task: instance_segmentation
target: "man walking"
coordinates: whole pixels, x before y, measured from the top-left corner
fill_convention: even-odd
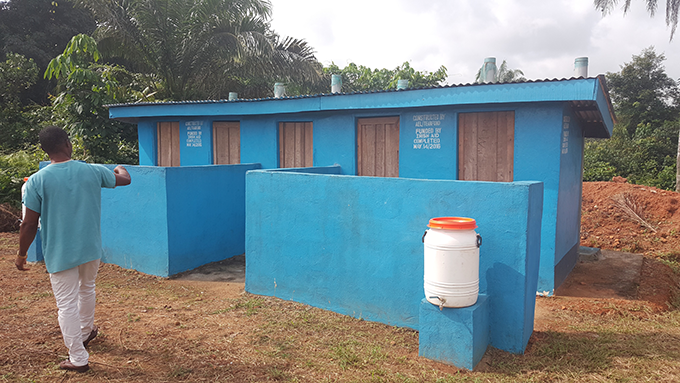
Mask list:
[[[101,187],[111,188],[130,184],[131,178],[126,169],[119,165],[112,171],[103,166],[71,161],[72,146],[67,134],[63,129],[50,125],[40,132],[39,137],[42,149],[49,155],[51,163],[28,179],[22,203],[26,208],[26,214],[20,228],[20,245],[15,264],[19,270],[26,270],[27,251],[36,234],[39,218],[42,226],[41,235],[44,259],[58,308],[58,319],[65,345],[69,350],[69,359],[59,363],[62,369],[83,372],[89,370],[87,344],[98,335],[98,328],[94,325],[95,297],[95,281],[102,252],[100,224],[101,212]]]

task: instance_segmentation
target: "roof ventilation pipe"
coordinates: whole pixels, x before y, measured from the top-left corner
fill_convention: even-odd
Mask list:
[[[580,78],[579,77],[587,78],[588,76],[588,57],[579,57],[575,59],[574,66],[574,77]]]
[[[333,74],[331,77],[331,93],[340,93],[342,88],[342,79],[341,75]]]
[[[228,100],[237,100],[238,98],[238,94],[235,92],[229,92],[228,96]]]
[[[480,79],[482,83],[492,83],[496,82],[496,74],[497,70],[496,63],[496,57],[489,57],[484,59],[484,63],[482,69],[481,67]]]
[[[275,98],[279,98],[284,97],[285,93],[285,85],[284,83],[280,83],[276,82],[274,86],[274,96]]]

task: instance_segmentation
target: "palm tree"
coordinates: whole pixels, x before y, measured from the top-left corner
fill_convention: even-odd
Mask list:
[[[680,8],[680,0],[666,0],[666,24],[671,27],[671,31],[670,40],[672,40],[677,27]],[[619,0],[594,0],[594,4],[595,8],[601,11],[603,15],[610,13],[615,6],[619,3]],[[658,0],[645,0],[647,10],[652,17],[655,15],[658,3]],[[631,0],[624,0],[623,11],[625,15],[630,8]]]
[[[496,72],[494,80],[491,82],[499,83],[514,82],[525,81],[524,72],[518,69],[509,69],[505,60],[504,59],[501,65]],[[483,82],[481,77],[482,73],[482,66],[476,74],[475,83],[479,83]]]
[[[305,81],[319,76],[318,64],[310,47],[303,40],[287,39],[280,43],[278,36],[271,31],[268,22],[271,13],[269,0],[78,0],[79,4],[91,8],[100,23],[94,35],[104,56],[110,61],[121,63],[133,71],[156,74],[161,79],[164,86],[158,97],[179,100],[210,98],[225,98],[226,92],[255,79],[276,79],[282,81]]]

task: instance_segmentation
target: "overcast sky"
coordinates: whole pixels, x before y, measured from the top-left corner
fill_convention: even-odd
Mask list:
[[[346,0],[333,2],[316,0],[271,0],[273,9],[272,27],[280,36],[304,39],[315,49],[317,59],[326,65],[333,62],[342,68],[351,62],[373,68],[394,68],[407,60],[415,70],[433,71],[443,65],[448,69],[448,84],[472,83],[485,57],[496,57],[498,66],[505,59],[510,69],[521,69],[528,79],[568,78],[572,76],[575,57],[589,57],[589,76],[619,71],[621,66],[647,47],[654,46],[657,53],[666,54],[666,72],[677,81],[680,76],[680,28],[673,41],[669,42],[670,32],[665,23],[665,1],[660,1],[656,16],[651,19],[644,6],[645,0],[632,0],[631,10],[624,16],[620,7],[604,18],[593,6],[593,0]]]

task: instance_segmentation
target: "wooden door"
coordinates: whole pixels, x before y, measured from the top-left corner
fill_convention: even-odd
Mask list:
[[[158,151],[158,166],[180,166],[180,143],[179,122],[159,122],[157,125]]]
[[[508,111],[504,112],[463,113],[459,114],[459,138],[458,142],[459,152],[459,180],[465,180],[513,182],[514,144],[514,111]]]
[[[240,122],[213,122],[213,164],[240,164]]]
[[[357,175],[362,176],[393,177],[399,177],[399,117],[384,117],[380,118],[358,119],[357,136]]]
[[[313,167],[313,130],[312,122],[283,122],[279,124],[279,167],[283,168],[306,167]]]

